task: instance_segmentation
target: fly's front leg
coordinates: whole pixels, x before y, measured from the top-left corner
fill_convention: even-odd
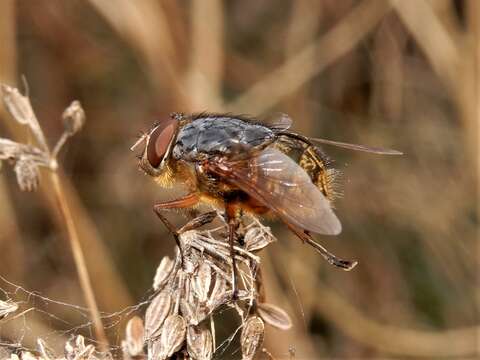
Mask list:
[[[180,243],[179,237],[179,233],[173,224],[169,222],[167,218],[163,214],[163,212],[174,209],[179,209],[190,208],[196,205],[199,201],[199,197],[196,193],[192,193],[185,196],[181,198],[175,200],[159,203],[154,205],[153,209],[156,214],[159,218],[164,224],[168,230],[173,236],[175,240],[180,252],[183,266],[183,250]]]

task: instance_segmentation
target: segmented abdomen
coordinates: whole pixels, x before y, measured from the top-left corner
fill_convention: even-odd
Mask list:
[[[306,171],[312,181],[325,196],[328,200],[332,201],[340,195],[337,190],[336,181],[335,181],[340,172],[332,167],[333,161],[319,148],[298,139],[291,138],[281,134],[273,145],[278,149],[290,157]]]

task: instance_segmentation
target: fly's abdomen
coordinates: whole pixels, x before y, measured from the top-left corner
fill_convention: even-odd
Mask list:
[[[308,175],[314,184],[315,184],[328,200],[332,201],[340,196],[340,194],[337,188],[337,179],[340,172],[333,167],[332,160],[317,147],[296,139],[285,136],[279,136],[278,140],[275,143],[275,147],[297,162]]]

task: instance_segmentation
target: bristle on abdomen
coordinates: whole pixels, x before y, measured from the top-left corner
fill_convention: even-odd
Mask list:
[[[299,164],[309,175],[313,182],[322,192],[328,200],[332,201],[341,195],[337,187],[337,178],[340,172],[332,167],[333,161],[329,158],[317,147],[307,144],[300,158]]]

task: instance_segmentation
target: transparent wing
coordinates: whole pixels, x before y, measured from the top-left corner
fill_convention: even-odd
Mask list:
[[[384,155],[403,155],[403,153],[397,150],[389,149],[378,147],[373,147],[356,144],[335,141],[319,138],[309,138],[310,141],[314,143],[318,143],[330,145],[348,149],[353,150]]]
[[[332,209],[329,202],[321,192],[313,183],[305,171],[289,157],[275,149],[267,148],[254,157],[247,160],[229,162],[224,160],[216,164],[209,164],[209,169],[221,176],[275,212],[282,220],[305,230],[326,235],[338,235],[341,231],[341,224]]]
[[[274,130],[288,130],[292,125],[293,121],[290,116],[284,113],[274,113],[264,118],[263,117],[260,121],[268,127]]]

